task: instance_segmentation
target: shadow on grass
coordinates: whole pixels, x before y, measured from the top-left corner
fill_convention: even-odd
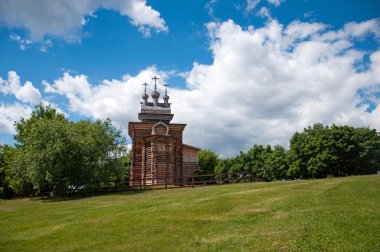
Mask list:
[[[49,203],[50,202],[57,202],[66,201],[79,200],[88,198],[92,198],[100,196],[109,195],[133,195],[143,193],[148,189],[144,189],[140,190],[140,189],[129,188],[127,189],[122,191],[96,192],[81,192],[68,196],[55,197],[47,196],[37,196],[29,197],[31,200],[45,202]]]

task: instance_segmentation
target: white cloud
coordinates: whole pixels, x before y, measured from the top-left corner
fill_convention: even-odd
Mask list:
[[[330,31],[324,34],[321,38],[325,40],[331,41],[335,40],[348,39],[350,38],[361,39],[369,34],[371,34],[378,40],[380,37],[380,20],[379,18],[377,19],[373,19],[362,22],[351,22],[346,24],[343,29],[341,29],[337,31]]]
[[[140,108],[139,105],[143,89],[142,83],[151,81],[152,76],[157,75],[161,77],[161,82],[167,78],[166,72],[159,72],[154,66],[141,71],[137,76],[124,76],[122,80],[104,80],[101,84],[95,85],[90,83],[85,75],[79,75],[73,76],[68,73],[64,73],[63,77],[56,80],[52,83],[44,82],[46,93],[60,94],[66,97],[69,101],[69,109],[79,114],[86,116],[91,116],[95,118],[111,118],[118,126],[126,128],[129,121],[133,121],[137,120],[137,115]]]
[[[43,83],[45,86],[45,90],[43,91],[50,93],[54,93],[62,95],[77,96],[81,98],[88,98],[91,94],[91,88],[87,80],[87,77],[83,75],[71,76],[69,73],[65,72],[62,78],[59,79],[55,81],[53,86],[44,80]]]
[[[164,20],[160,17],[160,13],[152,8],[151,6],[147,6],[145,0],[120,1],[113,0],[110,6],[119,10],[122,15],[125,15],[131,18],[132,22],[135,26],[142,27],[146,29],[154,28],[157,31],[168,31],[168,27],[166,25]],[[108,5],[105,1],[104,7]]]
[[[264,18],[271,19],[272,19],[270,12],[270,10],[266,7],[265,6],[263,7],[258,11],[257,15]]]
[[[11,34],[10,37],[11,40],[15,41],[19,44],[20,50],[24,50],[26,49],[28,45],[32,44],[32,41],[31,41],[27,39],[23,39],[19,36],[15,34]]]
[[[41,41],[40,40],[40,44],[38,48],[41,52],[46,52],[49,50],[47,49],[53,46],[53,44],[52,40],[48,39],[46,39]]]
[[[365,34],[373,34],[368,39],[373,39],[377,33],[376,20],[350,24],[337,31],[322,23],[304,23],[297,21],[285,26],[274,20],[269,21],[264,27],[258,28],[249,27],[245,29],[230,20],[225,22],[209,23],[207,27],[210,37],[210,46],[214,61],[208,65],[195,63],[189,73],[185,74],[187,89],[168,88],[174,116],[173,122],[188,123],[184,135],[184,142],[196,146],[213,149],[225,156],[235,155],[241,150],[246,151],[254,144],[280,144],[286,146],[293,133],[317,122],[328,124],[347,124],[355,126],[369,126],[380,130],[380,110],[378,93],[380,82],[380,51],[366,52],[355,48],[356,39],[366,39]],[[90,83],[86,76],[65,74],[60,78],[51,83],[45,82],[45,92],[68,97],[70,110],[79,114],[96,118],[104,118],[109,117],[119,126],[127,129],[129,121],[136,121],[143,88],[142,83],[151,81],[151,76],[158,75],[165,81],[175,72],[161,72],[153,67],[148,67],[135,76],[125,76],[120,80],[105,80],[98,84]],[[365,55],[369,56],[370,62],[363,61]],[[363,89],[364,97],[357,94]]]
[[[213,20],[217,20],[216,16],[214,14],[214,7],[218,2],[220,0],[209,0],[205,5],[205,9],[207,10],[208,14]]]
[[[181,103],[180,108],[191,108],[177,116],[195,126],[188,128],[188,136],[196,135],[195,144],[204,147],[206,138],[208,147],[216,148],[225,153],[234,153],[238,150],[245,150],[255,143],[266,143],[286,145],[292,133],[316,122],[361,125],[380,128],[379,121],[374,115],[378,112],[378,108],[371,114],[365,112],[366,106],[358,107],[360,100],[356,92],[361,88],[366,88],[380,83],[378,71],[380,50],[370,55],[372,62],[369,70],[357,73],[355,65],[361,62],[364,52],[353,49],[351,39],[355,39],[369,33],[376,34],[377,27],[360,23],[350,26],[350,31],[360,30],[360,32],[347,32],[347,26],[334,34],[347,34],[331,41],[324,36],[329,32],[324,24],[294,22],[285,27],[274,20],[259,29],[249,28],[245,31],[231,20],[223,23],[213,23],[208,25],[211,41],[211,48],[214,55],[214,62],[210,65],[195,64],[188,78],[188,83],[192,94],[185,99],[181,96],[173,104]],[[374,20],[363,22],[373,24]],[[378,96],[375,104],[379,104]]]
[[[246,12],[249,12],[255,9],[258,4],[259,4],[261,0],[247,0]]]
[[[15,122],[20,120],[21,116],[22,117],[26,118],[31,114],[32,110],[29,106],[23,104],[17,103],[15,103],[11,105],[5,105],[2,103],[0,103],[0,132],[13,134],[16,133],[14,128],[14,124]]]
[[[286,1],[284,0],[267,0],[268,2],[269,3],[275,5],[273,6],[278,6],[282,3]]]
[[[118,12],[122,15],[130,18],[132,25],[137,26],[142,33],[148,37],[152,29],[158,32],[165,32],[169,30],[164,21],[160,16],[160,13],[147,5],[146,0],[131,0],[127,1],[121,0],[84,0],[80,1],[64,0],[41,0],[37,1],[31,0],[2,0],[0,3],[0,22],[4,23],[10,28],[26,28],[30,33],[30,40],[35,41],[43,41],[45,35],[62,38],[69,42],[76,42],[80,41],[82,34],[82,28],[86,23],[86,18],[93,15],[96,10],[100,8],[112,9]],[[19,42],[27,40],[19,38]],[[46,51],[46,45],[41,48]]]
[[[294,43],[296,39],[304,39],[308,38],[312,35],[318,35],[318,33],[322,32],[326,29],[328,28],[325,24],[319,23],[313,22],[315,23],[304,23],[298,20],[291,22],[286,28],[284,32],[292,41]]]
[[[246,0],[246,5],[245,12],[250,12],[256,8],[261,2],[261,0]],[[267,6],[264,6],[260,8],[260,9],[257,13],[258,16],[264,17],[271,18],[270,12]],[[267,0],[268,3],[275,6],[276,7],[281,6],[279,5],[285,1],[286,0]]]
[[[15,71],[9,71],[8,74],[8,80],[3,80],[0,76],[0,92],[1,92],[7,95],[10,94],[15,95],[16,99],[24,103],[27,103],[33,105],[37,104],[43,101],[40,93],[39,90],[34,87],[32,83],[28,81],[23,85],[22,86],[20,82],[20,78]]]

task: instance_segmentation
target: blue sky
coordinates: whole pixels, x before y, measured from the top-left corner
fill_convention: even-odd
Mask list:
[[[125,0],[94,1],[2,0],[0,7],[0,143],[12,143],[13,122],[22,116],[27,117],[34,105],[40,102],[54,106],[73,120],[111,117],[115,124],[126,132],[128,121],[136,121],[144,82],[151,82],[152,75],[157,75],[168,84],[176,122],[188,123],[185,135],[185,142],[201,147],[213,149],[227,157],[248,149],[254,144],[280,144],[286,147],[289,139],[294,132],[316,122],[342,124],[375,128],[380,131],[380,110],[379,106],[380,82],[379,16],[380,2],[372,0],[349,1],[285,0],[229,0],[194,1],[176,0],[161,1]]]

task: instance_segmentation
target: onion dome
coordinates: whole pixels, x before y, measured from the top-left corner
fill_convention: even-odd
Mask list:
[[[160,95],[160,93],[155,90],[154,90],[151,95],[153,99],[158,99]]]
[[[147,105],[147,101],[149,96],[147,95],[146,90],[146,86],[149,84],[145,83],[143,84],[141,84],[145,86],[144,90],[144,94],[142,96],[143,101],[144,99],[144,103],[142,104]]]
[[[170,97],[166,94],[163,96],[163,100],[165,101],[168,101]]]
[[[169,96],[167,94],[167,89],[168,85],[166,82],[163,86],[165,87],[165,95],[163,97],[164,102],[166,106],[165,106],[166,108],[168,104]]]

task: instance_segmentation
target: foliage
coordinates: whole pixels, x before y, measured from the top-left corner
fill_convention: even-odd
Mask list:
[[[8,201],[0,201],[0,220],[1,232],[0,247],[2,252],[13,251],[379,251],[380,215],[380,175],[372,175],[327,179],[265,183],[244,183],[205,187],[196,189],[132,191],[70,200],[42,200],[25,198]]]
[[[122,184],[129,178],[129,169],[130,163],[129,154],[125,148],[125,140],[120,131],[115,128],[109,119],[92,122],[88,120],[82,120],[78,122],[70,122],[65,117],[50,106],[38,105],[28,119],[21,118],[19,122],[15,123],[17,133],[14,137],[16,141],[16,148],[1,145],[0,168],[0,185],[3,197],[12,193],[10,188],[19,193],[36,194],[48,194],[56,196],[69,194],[80,188],[87,188],[105,185],[111,181]],[[343,176],[375,173],[379,169],[380,157],[380,139],[375,130],[364,128],[356,128],[348,126],[326,126],[322,124],[316,124],[300,132],[296,132],[290,140],[290,149],[286,150],[281,146],[255,145],[245,153],[241,152],[237,157],[222,159],[214,152],[210,150],[201,150],[198,155],[200,168],[195,174],[230,173],[238,174],[228,178],[229,181],[245,181],[249,179],[272,181],[291,179],[321,178],[334,176]],[[201,180],[207,178],[197,178]]]
[[[238,156],[231,158],[220,160],[217,165],[215,171],[218,173],[248,173],[259,179],[267,181],[272,181],[290,179],[322,178],[332,176],[341,176],[365,174],[373,174],[379,169],[380,159],[380,138],[375,131],[367,128],[356,128],[348,126],[338,126],[334,125],[330,127],[320,124],[316,124],[312,127],[309,127],[300,133],[296,132],[290,140],[290,149],[286,151],[282,146],[269,146],[255,145],[245,153],[241,151]]]
[[[319,178],[331,176],[341,176],[365,174],[373,174],[379,169],[380,157],[380,139],[375,130],[364,128],[356,128],[348,126],[338,126],[334,125],[330,127],[320,124],[316,124],[312,127],[309,127],[301,133],[295,133],[290,141],[290,148],[288,158],[291,164],[287,175],[292,178]]]
[[[22,119],[16,125],[17,133],[15,137],[19,151],[14,160],[12,170],[12,178],[11,185],[15,191],[26,193],[48,194],[58,196],[73,192],[78,188],[98,186],[109,181],[121,180],[125,174],[125,167],[121,158],[125,151],[125,141],[120,132],[113,127],[110,120],[92,122],[88,120],[83,120],[75,123],[70,122],[53,108],[39,105],[28,120]]]
[[[215,167],[217,166],[218,160],[219,158],[217,154],[211,150],[200,150],[198,153],[198,159],[199,169],[197,172],[197,174],[210,174],[214,173]]]
[[[14,138],[16,141],[16,147],[22,148],[25,144],[26,137],[27,137],[29,133],[32,129],[35,122],[37,122],[41,120],[52,120],[54,119],[59,121],[63,121],[67,122],[67,120],[64,116],[63,114],[57,113],[57,111],[53,108],[49,106],[44,106],[41,104],[37,105],[36,104],[35,110],[33,110],[31,115],[29,119],[21,118],[20,121],[15,123],[16,132],[17,132],[15,136],[14,134]]]
[[[283,180],[287,178],[288,163],[287,162],[285,149],[282,146],[276,145],[271,152],[267,155],[264,163],[263,172],[263,178],[268,181]]]
[[[122,167],[124,167],[123,174],[123,176],[116,182],[118,182],[123,185],[128,184],[129,184],[130,172],[131,160],[130,155],[131,151],[129,150],[125,150],[125,152],[120,156],[119,161]]]
[[[16,149],[8,145],[0,145],[0,198],[11,198],[12,194],[14,193],[12,188],[10,188],[9,183],[9,175],[10,165],[16,153]]]
[[[265,147],[261,145],[255,145],[246,153],[240,152],[240,155],[236,156],[237,157],[222,160],[217,164],[216,171],[218,173],[244,173],[249,174],[255,177],[256,179],[260,179],[268,181],[281,180],[286,178],[286,173],[288,169],[288,166],[286,158],[286,152],[283,147],[278,145],[273,148],[269,145]]]

